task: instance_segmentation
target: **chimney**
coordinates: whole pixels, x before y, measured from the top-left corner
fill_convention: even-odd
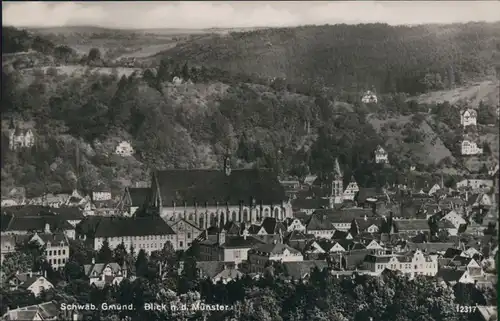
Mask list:
[[[45,269],[43,274],[44,278],[47,278],[47,272]]]
[[[95,258],[93,256],[92,260],[92,264],[95,264]]]
[[[225,243],[226,232],[223,229],[218,235],[218,244],[221,245]]]
[[[247,238],[248,232],[249,231],[245,229],[243,232],[243,237],[245,241]]]
[[[367,221],[367,217],[365,213],[364,218],[364,220]]]
[[[47,222],[45,225],[44,232],[48,234],[49,234],[51,233],[50,226]]]

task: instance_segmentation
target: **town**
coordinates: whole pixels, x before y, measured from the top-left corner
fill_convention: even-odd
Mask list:
[[[500,71],[500,22],[491,13],[500,8],[497,2],[425,3],[337,2],[292,3],[129,2],[13,3],[3,4],[2,49],[0,321],[135,321],[152,320],[185,321],[497,321],[498,284]]]
[[[38,298],[57,286],[68,273],[80,253],[90,260],[84,264],[80,279],[97,288],[121,284],[124,280],[137,278],[139,263],[127,261],[127,253],[139,253],[139,257],[154,257],[169,251],[175,258],[169,262],[157,257],[155,272],[159,278],[168,278],[168,269],[174,269],[180,275],[187,259],[194,259],[197,277],[224,283],[247,276],[257,280],[279,265],[287,281],[307,281],[313,269],[324,270],[338,278],[351,278],[357,275],[381,276],[389,270],[413,278],[422,275],[435,278],[440,286],[449,287],[458,284],[471,284],[480,289],[496,287],[496,264],[498,256],[498,164],[485,177],[465,179],[452,188],[443,186],[443,182],[427,182],[422,186],[403,184],[376,189],[359,187],[353,178],[346,180],[337,159],[332,165],[332,171],[322,181],[315,175],[308,175],[302,180],[281,180],[269,170],[231,168],[230,155],[224,160],[222,170],[159,170],[152,173],[149,187],[127,187],[117,199],[109,190],[99,189],[86,196],[79,190],[31,199],[3,199],[1,242],[2,268],[2,281],[12,293],[28,293]],[[11,321],[24,313],[47,313],[44,303],[5,311]],[[374,162],[387,163],[387,153],[379,145],[374,151]],[[479,312],[493,307],[478,307]]]

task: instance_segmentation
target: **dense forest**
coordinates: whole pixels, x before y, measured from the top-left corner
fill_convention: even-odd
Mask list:
[[[118,76],[118,69],[108,74],[89,69],[83,74],[65,74],[54,68],[33,68],[30,77],[14,65],[5,62],[2,72],[2,126],[4,133],[11,120],[35,121],[36,145],[33,150],[2,153],[2,194],[16,186],[26,186],[29,196],[70,189],[76,186],[90,190],[98,184],[106,184],[117,192],[125,185],[146,179],[151,168],[212,168],[220,166],[224,154],[231,153],[236,167],[265,167],[274,169],[280,175],[303,177],[306,173],[328,174],[332,169],[333,160],[338,156],[348,181],[353,175],[361,186],[378,186],[400,182],[411,164],[420,162],[410,153],[391,155],[391,168],[373,163],[373,150],[379,144],[385,144],[384,139],[367,119],[369,114],[414,115],[431,109],[436,111],[436,106],[423,106],[407,100],[407,93],[392,93],[379,95],[379,104],[361,104],[362,91],[331,88],[320,82],[307,80],[294,84],[285,79],[271,79],[248,72],[215,67],[210,63],[199,65],[196,58],[185,52],[175,58],[163,58],[155,68],[146,68],[127,76]],[[58,46],[36,35],[10,28],[3,28],[2,40],[7,52],[34,50],[59,59]],[[365,38],[372,34],[376,40],[382,30],[408,30],[404,27],[372,26],[339,26],[333,34],[347,30],[354,34],[366,32]],[[401,133],[404,143],[417,145],[423,141],[419,129],[425,117],[415,117]],[[113,154],[115,146],[122,140],[129,140],[136,152],[134,157],[123,158]],[[292,32],[277,29],[232,35],[241,39],[276,32],[287,36]],[[104,59],[98,48],[92,48],[84,58],[86,64]],[[422,162],[423,172],[452,164],[447,161],[436,163]],[[376,74],[381,67],[377,63],[358,69]],[[366,61],[372,61],[382,53],[365,49]],[[431,65],[423,58],[413,68],[425,71]],[[316,30],[321,27],[294,28],[297,33]],[[493,36],[488,31],[494,25],[487,25],[479,37]],[[185,83],[172,84],[174,77],[180,77]],[[412,41],[402,41],[402,45],[411,47]],[[60,59],[74,59],[73,53]],[[387,46],[397,40],[389,37]],[[326,34],[333,27],[323,27]],[[37,42],[46,43],[40,50]],[[437,79],[426,77],[431,84]],[[403,56],[388,61],[407,59]],[[433,179],[429,173],[426,179]]]
[[[313,82],[340,90],[355,91],[365,90],[374,88],[379,92],[405,92],[411,94],[452,87],[472,78],[493,72],[493,64],[500,62],[500,23],[468,23],[448,25],[392,26],[383,24],[340,25],[308,26],[293,28],[282,28],[233,33],[229,36],[205,37],[179,45],[158,55],[158,60],[165,56],[186,59],[196,64],[218,67],[233,72],[239,72],[257,75],[261,77],[278,77],[286,79],[287,83],[296,84]]]

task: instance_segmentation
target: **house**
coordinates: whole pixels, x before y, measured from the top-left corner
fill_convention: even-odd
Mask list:
[[[118,285],[123,279],[127,277],[127,266],[121,266],[117,263],[113,262],[109,263],[95,263],[95,260],[93,258],[92,264],[88,264],[84,265],[84,272],[87,278],[89,279],[90,285],[94,285],[97,287],[102,287],[105,285]]]
[[[288,232],[297,231],[301,232],[305,232],[306,228],[304,224],[297,218],[287,218],[283,223],[283,224],[286,228],[287,233]]]
[[[494,321],[498,320],[498,317],[497,306],[477,306],[477,312],[474,314],[478,316],[478,320],[485,321]],[[499,108],[497,108],[497,116],[498,114]]]
[[[61,310],[58,302],[54,301],[50,301],[34,305],[8,310],[2,317],[2,320],[36,321],[77,320],[79,316],[77,312],[69,310]]]
[[[438,264],[437,257],[425,254],[419,250],[414,250],[416,251],[401,255],[367,255],[364,260],[363,265],[365,269],[373,273],[379,274],[386,269],[399,271],[412,277],[419,275],[435,276],[438,272]]]
[[[79,237],[92,246],[95,250],[99,250],[102,246],[103,242],[107,240],[110,248],[113,249],[123,242],[127,249],[133,247],[138,251],[143,248],[146,253],[150,254],[154,251],[158,251],[162,249],[167,241],[171,243],[176,251],[178,244],[176,234],[172,229],[164,220],[157,216],[139,217],[105,217],[96,216],[92,217],[86,217],[77,227]]]
[[[441,189],[441,186],[437,183],[433,185],[428,192],[429,197],[430,196],[434,195],[437,191]]]
[[[472,140],[466,139],[464,139],[461,144],[461,154],[464,155],[479,155],[483,154],[483,149],[478,147],[476,142]]]
[[[30,148],[35,145],[34,124],[30,122],[19,122],[15,125],[13,120],[11,120],[8,130],[9,144],[9,148],[12,150],[17,150],[25,148]]]
[[[308,215],[312,214],[315,210],[323,208],[328,208],[330,204],[328,199],[326,198],[321,198],[315,197],[317,198],[298,198],[291,200],[292,210],[295,212],[304,212]]]
[[[36,296],[38,296],[44,291],[54,288],[54,286],[43,276],[39,275],[35,275],[28,278],[18,286],[18,288],[30,291],[31,292]]]
[[[440,279],[442,283],[447,284],[453,285],[457,283],[468,284],[474,284],[474,279],[472,278],[467,270],[450,267],[444,267],[439,269],[436,278]]]
[[[133,155],[135,151],[134,150],[130,142],[126,141],[121,141],[115,149],[115,154],[125,157],[129,157]]]
[[[207,278],[211,279],[213,283],[221,282],[225,284],[233,280],[243,277],[244,274],[240,271],[237,268],[232,262],[206,261],[197,261],[196,265],[199,272],[199,278]]]
[[[16,236],[14,235],[7,235],[1,234],[1,256],[0,265],[4,260],[5,258],[8,254],[16,252],[16,247],[17,243]]]
[[[469,108],[468,109],[462,110],[460,114],[460,124],[464,127],[471,126],[476,126],[477,124],[477,111],[473,109]]]
[[[357,235],[361,233],[371,233],[369,234],[377,233],[379,232],[382,221],[380,218],[373,217],[369,218],[365,215],[363,218],[356,218],[352,220],[351,224],[351,228],[350,230],[352,235]]]
[[[10,214],[2,215],[2,223],[1,230],[2,234],[19,235],[28,235],[35,232],[39,232],[43,233],[47,228],[47,224],[49,225],[49,229],[54,232],[59,231],[63,232],[69,239],[75,239],[75,228],[65,220],[52,213],[40,213],[43,215],[37,216],[19,216]]]
[[[77,207],[62,206],[58,208],[52,208],[51,211],[57,215],[60,218],[68,222],[71,226],[76,227],[76,225],[82,221],[85,217],[81,208]]]
[[[455,210],[451,210],[445,215],[440,219],[442,220],[446,220],[450,222],[456,229],[459,229],[463,224],[467,224],[467,221],[461,216],[463,215],[458,214]]]
[[[378,145],[374,152],[375,154],[375,162],[378,164],[386,164],[389,162],[388,159],[388,153],[379,145]]]
[[[31,237],[30,242],[36,242],[42,246],[45,246],[45,252],[47,261],[55,270],[63,268],[67,262],[69,258],[69,242],[66,236],[62,233],[51,233],[50,228],[47,223],[46,230],[42,233],[36,233]]]
[[[355,201],[354,200],[354,198],[357,193],[358,191],[359,193],[359,189],[358,185],[353,176],[352,175],[350,182],[344,191],[343,198],[345,200]]]
[[[494,186],[494,181],[490,179],[464,179],[456,184],[456,188],[464,188],[469,187],[473,190],[477,190],[485,188],[490,188]]]
[[[293,262],[284,262],[283,264],[284,274],[288,276],[292,280],[308,279],[311,272],[315,269],[319,269],[317,270],[322,271],[328,268],[328,263],[323,260],[307,260],[309,261]]]
[[[184,250],[188,249],[191,245],[194,239],[198,237],[202,231],[196,226],[194,224],[183,219],[180,219],[169,225],[177,236],[177,245],[174,247],[178,250]]]
[[[306,228],[306,233],[311,234],[318,238],[330,238],[336,230],[332,223],[324,216],[317,214],[312,214],[308,220],[305,224]]]
[[[225,232],[224,231],[217,233],[216,237],[208,238],[198,243],[198,254],[200,261],[213,261],[232,262],[237,265],[248,259],[248,253],[251,249],[265,244],[265,242],[245,233],[241,236],[227,236]]]
[[[304,186],[305,185],[312,186],[314,182],[315,180],[316,182],[317,176],[318,175],[313,175],[309,174],[311,175],[306,175],[306,176],[303,181]]]
[[[279,182],[277,177],[272,171],[264,169],[231,169],[230,158],[225,158],[223,170],[208,170],[204,169],[184,170],[173,170],[155,171],[152,175],[152,181],[150,205],[158,209],[161,216],[168,220],[181,217],[191,222],[195,222],[198,227],[203,230],[211,226],[222,226],[229,221],[250,223],[254,224],[261,221],[267,217],[273,217],[280,221],[292,216],[292,209],[283,187]]]
[[[361,100],[363,103],[377,103],[378,101],[378,99],[375,93],[371,91],[366,91],[362,97]]]
[[[492,206],[492,199],[488,194],[484,193],[479,193],[481,194],[474,194],[468,197],[467,202],[466,200],[467,207],[471,208],[480,207],[488,207]]]
[[[92,195],[91,199],[93,202],[98,201],[107,201],[112,199],[112,194],[110,189],[105,187],[100,187],[93,191],[92,190]]]
[[[353,219],[364,220],[366,215],[366,222],[373,222],[368,219],[379,217],[375,214],[374,214],[372,209],[352,208],[339,209],[341,210],[332,209],[318,210],[312,215],[316,215],[316,217],[320,218],[324,221],[328,221],[334,228],[336,230],[349,231],[351,228]]]
[[[268,264],[273,261],[286,262],[296,262],[303,261],[303,255],[297,250],[285,244],[279,243],[272,244],[264,244],[248,251],[248,260],[251,273],[263,273]]]

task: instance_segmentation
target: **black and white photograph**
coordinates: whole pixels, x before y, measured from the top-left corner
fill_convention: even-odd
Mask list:
[[[19,1],[2,1],[0,321],[498,321],[499,142],[500,92],[500,1]]]

